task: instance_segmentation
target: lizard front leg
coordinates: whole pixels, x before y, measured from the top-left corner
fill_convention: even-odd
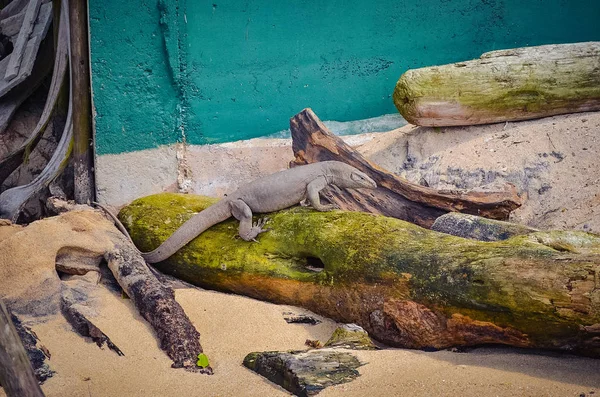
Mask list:
[[[256,236],[261,233],[268,231],[270,229],[262,229],[268,218],[263,218],[254,224],[252,222],[252,211],[248,205],[241,199],[238,199],[230,202],[231,214],[240,222],[239,229],[239,234],[242,239],[246,241],[256,241]]]
[[[307,198],[313,208],[319,211],[328,211],[339,208],[336,204],[321,204],[319,192],[324,189],[328,184],[328,183],[324,176],[320,176],[312,181],[307,185]]]

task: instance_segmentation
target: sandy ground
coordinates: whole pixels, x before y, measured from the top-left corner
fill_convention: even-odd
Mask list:
[[[282,312],[309,313],[302,309],[270,304],[242,297],[195,289],[177,289],[176,297],[201,333],[201,341],[215,371],[213,376],[200,375],[170,368],[170,360],[159,348],[150,328],[134,309],[130,301],[100,286],[102,309],[95,322],[126,355],[121,357],[106,349],[101,350],[94,344],[76,335],[62,317],[56,316],[51,321],[33,326],[34,330],[51,353],[50,365],[57,373],[42,386],[47,396],[172,396],[188,395],[219,396],[283,396],[289,393],[242,366],[241,362],[246,354],[253,351],[303,349],[305,339],[327,340],[337,324],[318,316],[324,322],[315,326],[285,323]],[[456,353],[448,351],[428,352],[398,349],[354,352],[365,365],[359,369],[361,376],[353,382],[329,388],[322,392],[322,396],[482,396],[574,396],[600,394],[600,360],[546,353],[538,353],[506,348],[479,348],[466,353]]]

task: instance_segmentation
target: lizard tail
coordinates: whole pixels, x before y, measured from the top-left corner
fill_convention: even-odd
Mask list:
[[[142,253],[143,258],[149,263],[155,263],[160,262],[168,258],[195,238],[210,227],[223,221],[232,216],[231,210],[229,204],[226,200],[222,200],[196,214],[189,219],[180,227],[166,240],[156,249],[147,253]]]
[[[92,202],[92,204],[98,207],[104,211],[114,222],[116,227],[134,244],[132,239],[128,232],[124,226],[115,214],[112,213],[108,208],[101,204],[97,202]]]
[[[165,241],[160,246],[154,250],[149,252],[142,252],[138,250],[147,263],[155,263],[163,261],[172,255],[200,234],[212,226],[225,220],[231,217],[231,211],[229,205],[226,201],[222,201],[215,204],[198,213],[188,220],[179,228]],[[117,228],[134,244],[132,239],[124,226],[117,217],[107,208],[101,204],[94,202],[92,203],[97,206],[107,213],[113,220]]]

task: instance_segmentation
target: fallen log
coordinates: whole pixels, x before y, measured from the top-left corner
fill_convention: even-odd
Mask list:
[[[598,282],[600,269],[600,236],[580,232],[537,232],[496,242],[480,242],[431,231],[397,219],[358,212],[318,212],[297,207],[270,214],[269,232],[261,235],[257,244],[236,239],[237,220],[226,221],[212,227],[157,267],[162,271],[201,287],[240,294],[267,301],[300,306],[342,322],[359,324],[375,339],[393,346],[412,348],[442,348],[493,343],[524,347],[547,348],[600,357],[600,290]],[[146,252],[155,248],[185,221],[217,200],[199,196],[164,193],[136,200],[121,211],[120,216],[138,247]]]
[[[393,94],[393,101],[401,115],[410,123],[422,126],[461,126],[531,119],[569,113],[600,110],[600,42],[581,43],[538,46],[488,52],[483,54],[479,59],[451,64],[408,70],[400,77]]]
[[[199,339],[200,335],[176,300],[172,289],[159,282],[152,273],[137,250],[126,237],[98,212],[86,206],[78,206],[59,201],[50,203],[58,211],[71,210],[60,215],[35,222],[26,227],[11,230],[0,243],[0,297],[17,312],[33,315],[48,315],[60,305],[75,328],[99,342],[109,342],[107,336],[88,320],[86,310],[81,310],[86,293],[81,291],[90,287],[74,280],[61,282],[56,270],[69,274],[82,275],[99,271],[100,262],[104,259],[115,278],[143,318],[149,323],[156,333],[161,348],[173,361],[172,368],[183,368],[188,371],[208,374],[212,373],[212,367],[201,368],[196,365],[198,355],[203,352]]]
[[[436,218],[448,212],[455,211],[501,220],[507,219],[510,212],[519,207],[521,202],[513,186],[509,186],[506,192],[453,192],[439,191],[409,182],[383,169],[372,163],[328,130],[311,109],[305,109],[290,119],[290,127],[293,141],[292,146],[295,158],[291,166],[329,160],[335,160],[345,162],[364,172],[377,182],[378,188],[374,190],[334,189],[329,188],[323,193],[327,198],[344,210],[369,212],[405,220],[429,229]]]
[[[43,397],[44,395],[35,376],[28,357],[7,310],[4,304],[0,300],[0,384],[5,390],[8,397]]]

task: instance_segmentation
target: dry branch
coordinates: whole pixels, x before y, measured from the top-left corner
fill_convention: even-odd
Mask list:
[[[477,192],[457,193],[443,192],[411,183],[383,169],[372,163],[328,130],[311,109],[305,109],[290,120],[293,143],[293,150],[296,158],[293,164],[297,165],[329,160],[335,160],[347,163],[364,172],[377,182],[378,188],[374,190],[363,191],[357,190],[329,190],[327,197],[345,210],[362,211],[398,218],[429,228],[437,217],[452,211],[462,212],[502,220],[507,219],[510,212],[519,207],[521,201],[512,185],[507,192],[493,193],[485,193]]]
[[[30,0],[27,6],[19,34],[14,46],[13,52],[10,55],[8,64],[4,76],[5,80],[11,80],[19,74],[19,71],[24,54],[26,45],[34,28],[35,23],[43,0]]]
[[[30,36],[29,36],[23,49],[22,60],[18,69],[18,73],[14,78],[8,79],[0,79],[0,96],[4,95],[23,81],[30,76],[38,51],[39,47],[51,24],[52,18],[52,4],[48,3],[43,5],[40,9],[37,21]],[[3,76],[7,71],[10,63],[13,58],[14,50],[13,53],[0,61],[0,76]]]
[[[70,154],[72,145],[72,107],[71,100],[69,100],[69,108],[67,116],[67,120],[59,143],[52,157],[44,169],[33,181],[26,185],[12,188],[5,191],[0,195],[0,218],[5,218],[16,221],[22,209],[26,204],[29,199],[51,183],[66,167],[68,158]],[[68,11],[67,13],[68,2],[63,0],[61,10],[61,14],[59,32],[59,43],[58,48],[68,49]],[[43,117],[38,124],[35,130],[43,129]],[[64,59],[61,54],[57,54],[56,63]],[[52,111],[52,106],[48,102],[45,111]],[[60,88],[57,81],[56,94]]]
[[[23,163],[26,162],[28,156],[34,149],[41,138],[50,120],[51,115],[55,107],[66,76],[68,62],[67,58],[68,50],[68,43],[66,35],[66,29],[64,26],[59,32],[59,37],[58,44],[55,56],[53,74],[51,83],[45,105],[39,120],[36,126],[27,140],[21,146],[10,153],[0,160],[0,184]],[[47,61],[42,56],[41,61]],[[34,79],[38,77],[33,76],[29,79]]]
[[[111,271],[121,286],[134,303],[139,312],[151,325],[157,334],[161,347],[173,361],[172,368],[184,368],[189,371],[212,374],[212,367],[202,368],[196,366],[197,355],[203,352],[199,341],[200,335],[175,299],[173,290],[159,282],[149,269],[139,252],[127,238],[119,232],[111,236],[116,248],[106,253],[105,258]]]

